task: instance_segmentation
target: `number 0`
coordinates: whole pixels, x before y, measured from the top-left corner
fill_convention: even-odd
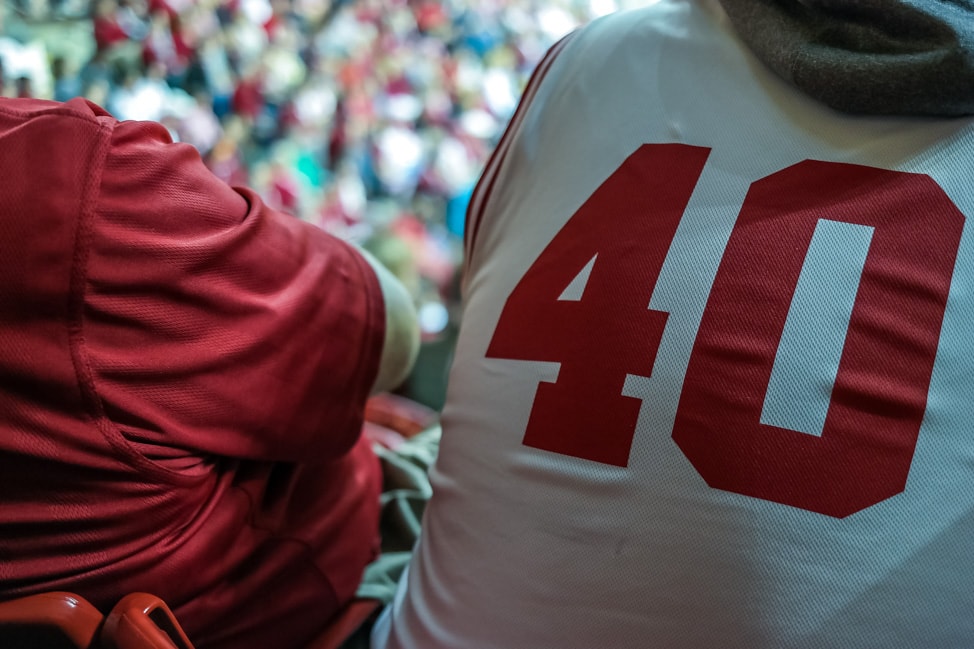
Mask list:
[[[846,164],[805,161],[755,182],[748,193],[719,268],[692,351],[672,437],[709,486],[839,517],[846,516],[896,495],[904,490],[923,415],[964,218],[938,185],[927,176]],[[759,423],[761,410],[786,316],[813,233],[819,218],[871,226],[875,228],[856,297],[821,437]]]

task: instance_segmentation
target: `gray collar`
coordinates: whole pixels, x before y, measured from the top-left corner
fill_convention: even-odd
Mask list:
[[[974,114],[974,0],[719,0],[740,35],[763,62],[802,91],[840,111],[861,114],[954,116]]]

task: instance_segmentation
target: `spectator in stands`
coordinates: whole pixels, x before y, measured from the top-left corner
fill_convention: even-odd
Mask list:
[[[971,427],[974,368],[970,330],[974,314],[974,118],[974,3],[949,0],[665,0],[592,22],[558,43],[541,63],[471,200],[466,229],[464,312],[421,538],[397,597],[373,637],[374,649],[791,648],[974,647],[974,444]],[[470,34],[481,45],[497,37],[489,25]]]
[[[89,102],[0,99],[0,231],[0,519],[0,600],[55,590],[72,590],[106,611],[129,591],[149,591],[166,599],[200,648],[301,649],[354,595],[364,569],[378,552],[380,471],[377,458],[361,434],[366,397],[401,384],[415,357],[419,338],[412,299],[396,278],[365,253],[311,225],[270,208],[250,189],[229,187],[206,168],[193,146],[173,143],[166,129],[151,122],[119,121]]]

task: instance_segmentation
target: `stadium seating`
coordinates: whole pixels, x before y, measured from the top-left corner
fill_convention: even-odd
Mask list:
[[[69,592],[49,592],[0,603],[0,647],[7,649],[195,649],[166,603],[159,598],[145,593],[132,593],[121,599],[108,614],[104,615],[85,599]],[[310,645],[306,649],[337,649],[380,607],[377,600],[359,599],[352,601]]]

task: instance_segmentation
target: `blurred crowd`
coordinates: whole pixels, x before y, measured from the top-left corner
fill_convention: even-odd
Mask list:
[[[372,249],[414,292],[426,333],[433,337],[450,325],[465,210],[473,186],[515,106],[528,77],[548,47],[574,27],[614,8],[613,0],[198,0],[10,0],[2,8],[6,19],[0,25],[0,59],[3,95],[66,99],[82,95],[103,106],[119,119],[155,120],[167,126],[175,139],[195,145],[210,169],[229,184],[252,186],[270,205]],[[26,29],[13,29],[12,17],[27,26],[46,21],[57,35],[58,25],[83,25],[91,43],[82,56],[48,52]]]

